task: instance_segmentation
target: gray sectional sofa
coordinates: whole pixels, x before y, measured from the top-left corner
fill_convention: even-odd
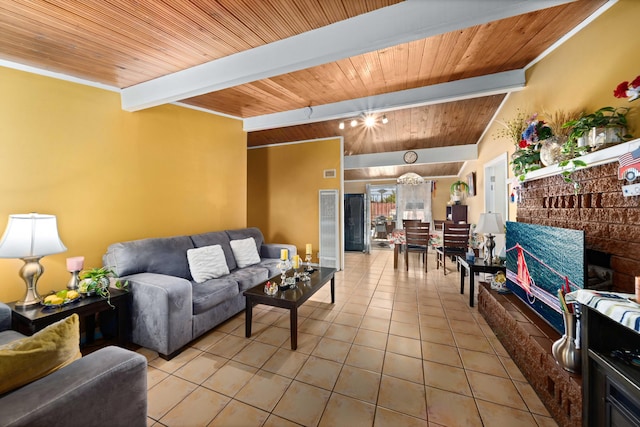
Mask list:
[[[108,346],[91,353],[46,376],[0,396],[0,425],[6,427],[28,426],[33,427],[43,426],[52,427],[60,426],[69,427],[111,426],[118,427],[143,427],[147,425],[147,362],[144,356],[125,349],[113,346]],[[0,303],[0,345],[25,337],[11,328],[11,309],[6,304]]]
[[[296,254],[296,246],[284,244],[265,244],[262,232],[257,228],[245,228],[184,236],[147,239],[111,244],[103,258],[103,264],[114,269],[120,279],[128,281],[133,297],[132,310],[132,341],[138,345],[157,351],[164,359],[170,359],[179,353],[186,344],[244,309],[245,301],[242,292],[280,273],[277,267],[281,249],[288,249],[289,258]],[[192,276],[187,255],[187,250],[220,244],[230,274],[197,283]],[[260,260],[256,264],[238,268],[230,242],[253,237]]]

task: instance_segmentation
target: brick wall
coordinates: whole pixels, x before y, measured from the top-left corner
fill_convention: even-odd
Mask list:
[[[608,164],[579,170],[573,173],[572,178],[580,184],[578,192],[574,195],[573,185],[564,182],[560,175],[524,182],[517,210],[517,221],[528,223],[574,229],[585,230],[587,248],[593,249],[611,254],[611,267],[614,271],[614,286],[616,291],[634,293],[634,276],[640,275],[640,196],[623,197],[621,187],[625,182],[617,179],[618,161]]]

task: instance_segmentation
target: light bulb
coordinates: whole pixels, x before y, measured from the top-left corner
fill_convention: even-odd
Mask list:
[[[387,119],[386,115],[383,115],[382,122],[383,124],[387,124],[388,122],[388,117]]]
[[[339,124],[339,129],[341,130],[345,128],[345,125],[343,121],[342,120]]]
[[[375,119],[373,116],[369,115],[368,117],[367,115],[364,121],[364,122],[367,127],[371,127],[375,125]]]
[[[355,127],[357,125],[357,121],[356,119],[352,119],[352,121],[350,123],[351,127]]]

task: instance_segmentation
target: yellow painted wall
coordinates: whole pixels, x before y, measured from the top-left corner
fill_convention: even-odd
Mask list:
[[[88,268],[102,266],[101,257],[110,243],[141,238],[167,236],[246,226],[246,136],[240,121],[170,105],[133,113],[122,111],[117,93],[0,67],[0,232],[4,230],[9,214],[35,212],[57,215],[60,236],[69,251],[43,258],[42,263],[46,270],[38,285],[40,293],[64,288],[69,278],[65,263],[66,257],[84,255]],[[7,302],[22,298],[25,283],[17,276],[22,260],[0,259],[0,300]]]
[[[640,14],[640,2],[636,0],[620,0],[607,11],[527,71],[527,84],[525,89],[510,95],[496,119],[505,121],[514,117],[518,109],[525,112],[582,111],[590,113],[604,106],[621,106],[634,107],[628,117],[632,133],[640,138],[640,101],[630,103],[625,99],[618,99],[613,96],[613,91],[620,82],[633,80],[640,72],[640,27],[637,23],[637,18]],[[468,162],[462,176],[473,170],[478,172],[477,187],[482,188],[484,181],[482,165],[507,150],[510,157],[515,148],[511,142],[495,137],[500,125],[495,122],[489,129],[479,147],[479,159],[475,162]],[[483,199],[469,203],[471,212],[477,217],[482,210]],[[515,204],[509,204],[509,220],[516,220]]]
[[[263,232],[266,242],[295,244],[299,252],[304,254],[305,243],[313,243],[313,255],[315,262],[319,246],[319,190],[333,189],[340,190],[341,148],[341,139],[330,139],[272,146],[248,150],[247,166],[249,171],[247,197],[247,222],[249,226],[259,227]],[[336,178],[324,178],[323,173],[324,169],[336,169]],[[339,198],[341,205],[343,198],[340,193]]]

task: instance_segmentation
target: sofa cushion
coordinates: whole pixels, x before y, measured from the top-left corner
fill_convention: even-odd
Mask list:
[[[79,346],[79,318],[77,314],[72,315],[50,325],[32,336],[13,341],[0,347],[0,394],[8,392],[45,376],[73,362],[81,357]]]
[[[253,237],[255,241],[257,249],[259,254],[261,254],[262,249],[261,249],[264,242],[264,238],[262,233],[260,229],[255,227],[250,227],[241,229],[227,230],[226,232],[230,239],[231,240],[239,240],[248,238]],[[231,271],[234,269],[230,267]]]
[[[217,278],[229,274],[229,271],[223,251],[220,245],[211,245],[187,250],[187,256],[191,274],[195,282],[201,283],[208,279]]]
[[[267,268],[262,267],[255,265],[232,271],[227,277],[236,281],[238,284],[239,291],[242,292],[258,284],[267,280],[271,277]]]
[[[145,272],[169,275],[191,280],[191,276],[187,259],[187,250],[195,247],[189,236],[178,236],[166,238],[153,238],[117,243],[110,245],[103,259],[104,266],[112,267],[118,276],[122,276]]]
[[[258,266],[266,268],[268,271],[269,278],[272,277],[281,273],[279,268],[278,267],[280,260],[278,259],[263,259],[258,265]]]
[[[239,288],[238,283],[234,280],[229,278],[229,276],[216,279],[211,279],[201,283],[194,284],[192,291],[193,313],[195,315],[205,312],[215,306],[235,296],[239,293]]]
[[[250,238],[235,240],[231,240],[230,243],[238,268],[242,268],[259,263],[260,259],[254,238],[250,237]]]
[[[225,255],[227,265],[230,270],[234,270],[237,266],[230,244],[230,240],[228,234],[223,231],[211,232],[189,236],[191,239],[195,247],[199,247],[215,245],[220,245]]]

